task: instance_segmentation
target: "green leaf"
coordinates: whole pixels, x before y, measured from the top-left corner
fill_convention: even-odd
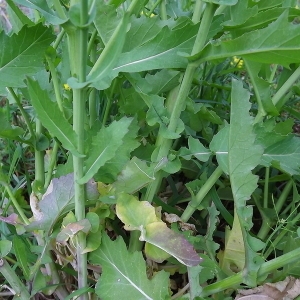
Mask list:
[[[300,151],[300,144],[299,137],[294,136],[290,135],[283,140],[277,143],[271,145],[265,149],[261,162],[262,165],[266,166],[270,166],[272,165],[277,168],[282,170],[287,173],[291,175],[299,175],[300,171],[300,163],[299,159]]]
[[[199,256],[195,251],[190,243],[180,234],[169,229],[166,224],[161,221],[156,214],[155,208],[147,201],[138,201],[138,199],[133,196],[123,193],[118,195],[116,210],[117,215],[121,221],[125,224],[124,228],[127,230],[141,230],[141,235],[140,240],[146,241],[173,256],[182,263],[189,266],[193,266],[199,264],[200,260]],[[158,252],[159,262],[165,256]],[[152,252],[150,255],[153,254],[152,258],[154,258],[156,254]]]
[[[8,118],[7,108],[5,107],[0,107],[0,137],[3,138],[7,138],[22,141],[22,140],[19,136],[23,135],[24,134],[24,130],[20,127],[14,126],[11,125]]]
[[[239,1],[237,0],[204,0],[204,2],[213,3],[220,5],[226,5],[230,6],[234,5]]]
[[[202,288],[200,284],[199,285],[201,271],[203,268],[202,266],[198,265],[199,266],[189,267],[188,268],[188,275],[190,287],[190,299],[198,299],[195,297],[200,296],[201,296]]]
[[[42,90],[38,82],[30,78],[27,78],[29,94],[30,94],[32,104],[35,109],[38,116],[43,125],[49,130],[49,132],[61,142],[65,149],[69,150],[74,155],[79,157],[84,155],[78,153],[76,149],[76,143],[77,137],[71,125],[67,120],[59,109],[57,104],[51,101],[47,91]]]
[[[0,89],[4,87],[24,87],[26,86],[24,82],[25,76],[32,75],[44,68],[43,61],[44,53],[54,39],[54,36],[51,29],[40,24],[38,24],[32,27],[23,27],[18,35],[14,34],[12,36],[8,36],[3,32],[0,33]]]
[[[262,11],[246,18],[247,19],[244,23],[236,24],[224,22],[224,28],[233,32],[235,36],[241,35],[247,32],[263,28],[272,22],[276,21],[280,16],[287,9],[282,7],[276,7],[266,10]],[[298,17],[300,13],[299,9],[293,8],[289,8],[288,13],[288,17],[289,21],[293,21],[294,18]],[[237,9],[236,14],[247,15],[248,10],[246,10],[244,14],[238,11]],[[245,1],[241,1],[241,3],[246,3]]]
[[[123,47],[125,40],[127,28],[129,21],[129,16],[126,12],[116,28],[113,34],[110,38],[103,51],[91,70],[87,77],[87,82],[92,82],[92,86],[97,87],[97,82],[98,82],[108,76],[111,72],[113,67],[118,59]],[[109,86],[112,80],[109,80],[104,82]]]
[[[0,257],[3,258],[10,253],[12,246],[12,242],[8,240],[0,240]]]
[[[252,83],[255,94],[257,100],[259,113],[263,115],[265,114],[264,111],[273,115],[278,115],[278,112],[271,99],[270,83],[259,76],[259,72],[261,71],[262,65],[262,64],[256,62],[250,61],[246,58],[244,61],[248,73],[251,79],[251,83]]]
[[[121,237],[118,237],[115,241],[111,241],[108,236],[104,233],[100,248],[90,254],[89,259],[92,263],[100,265],[103,269],[102,275],[96,285],[96,294],[104,300],[124,299],[124,295],[130,295],[130,300],[151,300],[164,299],[170,297],[168,287],[169,284],[168,273],[161,271],[155,274],[155,275],[150,281],[147,277],[146,270],[146,265],[141,252],[129,253],[125,244]]]
[[[146,162],[142,161],[135,157],[133,157],[127,164],[118,177],[116,182],[113,183],[112,187],[115,189],[116,193],[120,192],[124,192],[130,194],[132,194],[136,192],[147,185],[155,180],[154,174],[155,168],[153,165],[147,166]]]
[[[227,125],[219,131],[213,138],[210,144],[210,148],[216,155],[217,160],[219,165],[222,169],[224,173],[228,174],[229,173],[228,166],[228,143],[229,129],[230,129],[228,125]]]
[[[198,29],[199,24],[193,24],[189,18],[180,18],[174,22],[173,20],[161,21],[155,18],[149,18],[142,17],[132,19],[130,29],[126,35],[126,40],[121,54],[114,51],[110,51],[111,61],[115,61],[113,65],[109,64],[112,68],[110,72],[102,73],[107,77],[99,76],[89,75],[88,80],[97,81],[92,84],[99,89],[104,89],[108,87],[113,79],[121,72],[137,72],[149,70],[168,68],[177,68],[186,67],[188,61],[186,57],[178,55],[178,53],[191,53],[191,52]],[[96,71],[95,66],[92,72]]]
[[[116,208],[116,212],[119,219],[125,224],[124,228],[127,230],[141,230],[141,227],[144,227],[151,223],[158,221],[155,211],[154,207],[147,201],[139,201],[133,196],[123,193],[118,195]]]
[[[199,63],[210,60],[217,60],[235,56],[241,56],[246,58],[249,60],[267,64],[280,64],[288,68],[291,63],[299,63],[300,59],[299,55],[300,46],[298,42],[300,37],[300,25],[298,24],[288,23],[288,11],[285,11],[276,21],[272,23],[266,28],[249,32],[235,39],[223,41],[218,44],[208,44],[200,53],[190,57],[190,61],[198,60]]]
[[[29,279],[30,275],[30,271],[28,265],[28,258],[26,249],[27,247],[22,238],[16,235],[13,238],[13,246],[15,254],[16,257],[20,267],[22,270],[25,278],[28,279]]]
[[[100,229],[96,232],[90,232],[87,237],[86,242],[86,246],[84,250],[83,248],[82,254],[91,252],[99,248],[100,244],[101,244],[103,228],[98,228]]]
[[[249,114],[250,105],[249,101],[249,92],[242,87],[242,83],[239,81],[233,81],[232,96],[232,106],[229,130],[229,138],[228,142],[229,148],[228,158],[229,162],[229,173],[232,187],[232,191],[234,196],[237,209],[245,207],[245,201],[249,199],[257,184],[258,177],[253,175],[250,171],[258,165],[262,155],[263,150],[260,146],[254,145],[255,135],[253,132],[253,119]]]
[[[172,255],[152,244],[146,242],[145,245],[145,249],[144,249],[146,257],[158,263],[161,263],[170,257]]]
[[[243,239],[242,229],[240,224],[238,215],[235,212],[234,216],[234,220],[233,225],[231,230],[226,226],[225,233],[225,247],[224,251],[219,252],[218,257],[220,262],[220,266],[227,275],[231,275],[240,271],[244,268],[245,262],[245,248],[244,244]]]
[[[120,21],[120,16],[119,18],[115,7],[115,6],[110,4],[106,4],[106,2],[102,0],[98,0],[95,4],[96,13],[96,17],[94,21],[95,26],[105,46],[113,34],[114,31],[118,25]]]
[[[133,119],[128,128],[128,132],[123,138],[123,142],[122,146],[118,148],[118,153],[103,166],[100,170],[95,176],[95,179],[102,182],[109,183],[116,181],[118,175],[123,169],[126,164],[130,159],[130,154],[134,149],[138,147],[140,143],[139,143],[137,139],[137,135],[139,128],[140,128],[136,119]]]
[[[54,225],[63,212],[72,204],[74,203],[74,176],[71,172],[71,174],[57,178],[52,179],[48,188],[46,192],[43,196],[40,202],[36,203],[31,203],[31,205],[37,206],[38,212],[33,221],[25,228],[28,230],[44,230],[48,234],[51,232]]]
[[[85,175],[78,182],[82,184],[85,183],[93,177],[99,169],[101,167],[107,162],[114,157],[116,153],[123,143],[123,139],[126,135],[128,133],[129,127],[133,119],[124,117],[118,121],[115,121],[107,127],[103,127],[99,132],[92,140],[92,147],[89,151],[90,153],[85,165]]]
[[[181,148],[178,154],[178,155],[184,159],[189,160],[193,157],[192,156],[196,157],[199,160],[205,162],[208,160],[211,155],[211,151],[205,148],[198,139],[194,139],[194,138],[190,136],[188,139],[188,141],[189,149],[185,148],[186,147]]]
[[[175,22],[170,20],[166,26],[161,27],[154,24],[155,19],[143,18],[144,17],[132,21],[132,26],[127,37],[127,43],[123,46],[127,51],[121,54],[114,68],[114,72],[136,72],[148,70],[167,68],[176,68],[185,67],[187,63],[186,58],[178,55],[178,52],[190,53],[194,42],[195,37],[198,31],[198,25],[193,24],[188,18],[180,18]],[[155,25],[155,31],[148,30]],[[135,37],[130,39],[131,34]],[[130,46],[126,44],[130,42]]]
[[[238,1],[234,6],[230,7],[230,20],[225,21],[222,25],[227,29],[229,26],[229,28],[240,25],[245,23],[248,19],[257,14],[258,10],[257,6],[252,7],[248,8],[248,1]]]
[[[127,74],[126,76],[131,83],[133,85],[137,92],[147,94],[151,94],[158,95],[162,93],[167,92],[179,85],[180,72],[174,70],[164,69],[157,72],[153,75],[148,73],[144,78],[138,73]]]
[[[16,33],[18,33],[24,25],[26,25],[33,26],[34,24],[20,9],[12,0],[6,0],[7,5],[8,4],[7,8],[8,18],[10,22],[12,25],[12,30]]]
[[[245,266],[247,272],[245,280],[250,285],[256,285],[256,275],[262,261],[256,257],[258,257],[250,242],[251,237],[248,232],[252,226],[252,211],[251,207],[246,206],[246,202],[257,187],[258,177],[252,174],[252,170],[259,164],[263,151],[262,147],[255,145],[255,135],[253,132],[253,118],[249,114],[250,107],[249,96],[249,92],[243,88],[242,82],[234,80],[232,84],[231,102],[232,102],[229,131],[228,144],[229,149],[228,156],[228,169],[230,178],[232,193],[234,198],[235,208],[241,225],[246,253]]]
[[[45,20],[53,25],[58,25],[64,23],[66,20],[61,19],[56,15],[55,11],[52,10],[48,7],[47,2],[48,1],[40,0],[14,0],[14,2],[20,5],[31,8],[31,9],[36,10],[40,12],[43,17],[44,15]]]

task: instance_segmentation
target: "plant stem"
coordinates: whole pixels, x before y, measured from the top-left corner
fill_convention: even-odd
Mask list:
[[[293,181],[294,180],[290,179],[285,186],[278,199],[275,205],[276,210],[278,215],[286,201],[287,198],[293,186]]]
[[[63,101],[61,96],[59,82],[56,70],[53,62],[52,61],[51,57],[50,57],[46,55],[46,59],[48,63],[48,65],[52,78],[53,85],[55,94],[56,101],[61,112],[64,114],[63,107]]]
[[[194,63],[189,63],[185,72],[173,109],[168,127],[168,129],[172,132],[176,131],[179,119],[191,86],[195,71],[198,65]],[[198,31],[193,49],[191,55],[193,55],[201,51],[205,44],[214,13],[217,6],[212,3],[207,3],[207,5]],[[146,192],[145,199],[151,203],[161,183],[163,176],[163,172],[159,171],[156,175],[156,179],[148,188]],[[158,139],[159,145],[158,143],[159,150],[158,155],[156,160],[159,161],[163,158],[168,156],[169,151],[172,145],[172,139],[165,139],[161,138],[159,133]]]
[[[116,86],[117,80],[114,80],[112,84],[112,86],[109,96],[108,95],[105,107],[104,115],[102,121],[102,126],[103,128],[106,124],[109,114],[111,106],[112,100],[114,93],[115,88]]]
[[[86,82],[86,76],[87,53],[88,37],[88,28],[85,26],[88,22],[88,1],[84,0],[79,1],[80,7],[80,20],[81,28],[77,28],[77,31],[70,33],[69,38],[70,60],[75,59],[76,64],[71,64],[71,69],[72,75],[77,77],[79,82]],[[77,150],[80,154],[84,154],[84,137],[85,139],[84,127],[85,117],[86,89],[73,89],[73,128],[77,135]],[[79,221],[85,218],[85,184],[78,184],[78,180],[82,178],[84,174],[84,158],[73,156],[74,176],[74,187],[75,195],[74,199],[75,205],[75,214],[77,221]],[[78,289],[84,288],[88,286],[87,279],[88,275],[87,270],[87,254],[82,254],[82,253],[86,246],[86,236],[83,232],[79,232],[77,236],[76,250],[77,254]],[[88,299],[87,293],[83,293],[79,299],[84,300]]]
[[[273,104],[275,105],[283,98],[285,94],[298,79],[300,76],[300,67],[298,67],[291,76],[290,76],[276,93],[273,97],[272,100]]]
[[[62,28],[59,34],[58,34],[56,39],[54,43],[53,44],[53,48],[56,50],[62,39],[65,34],[65,32],[64,28]]]
[[[5,259],[0,259],[0,271],[5,279],[6,279],[16,294],[15,293],[15,298],[17,298],[23,300],[27,300],[31,298],[29,293],[27,289],[23,283],[21,281],[15,272],[10,266]]]
[[[92,90],[89,95],[89,124],[90,128],[91,128],[97,119],[98,115],[97,114],[97,92],[95,88],[92,88]],[[96,60],[96,45],[94,44],[93,43],[90,52],[90,60],[93,64]]]
[[[27,225],[31,223],[29,221],[28,219],[24,213],[23,209],[20,206],[16,198],[15,197],[13,192],[10,186],[11,185],[6,184],[5,187],[6,190],[15,208],[25,224]]]
[[[67,18],[61,4],[59,0],[53,0],[53,4],[56,12],[58,14],[59,18],[63,19],[67,19]]]
[[[194,13],[192,17],[192,22],[196,24],[200,19],[202,14],[203,6],[204,4],[202,0],[197,0],[195,4]]]
[[[273,250],[276,246],[289,231],[289,229],[293,226],[298,222],[300,218],[300,214],[297,214],[293,220],[289,222],[289,224],[283,229],[281,231],[274,241],[273,241],[271,246],[269,248],[264,254],[264,258],[266,259],[271,254]],[[276,231],[279,230],[279,228],[277,228]],[[283,223],[281,227],[280,225],[280,228],[283,226]]]
[[[148,17],[152,17],[151,16],[155,9],[160,3],[162,0],[157,0],[153,5],[152,7],[147,14]]]
[[[51,157],[48,168],[45,180],[44,189],[46,190],[49,185],[52,178],[52,174],[55,166],[56,164],[56,158],[59,147],[59,146],[58,142],[54,140],[54,145],[51,153]]]
[[[258,271],[258,278],[266,275],[271,272],[284,266],[295,262],[299,260],[300,248],[294,250],[270,261],[263,263]],[[242,283],[243,281],[243,275],[242,271],[238,273],[225,279],[215,283],[209,285],[203,288],[202,292],[201,297],[206,297],[233,287]]]
[[[166,6],[166,2],[167,1],[163,0],[160,2],[160,16],[162,20],[167,20],[167,15]]]
[[[24,109],[21,103],[20,98],[19,98],[11,87],[6,87],[7,91],[11,94],[15,101],[22,115],[30,133],[31,137],[35,138],[35,134],[30,122],[28,115]]]
[[[207,194],[222,174],[223,173],[222,169],[218,166],[212,174],[201,188],[200,190],[192,201],[191,200],[183,213],[181,217],[182,222],[187,222]]]
[[[282,208],[282,207],[286,201],[287,198],[292,188],[293,184],[293,180],[291,179],[286,185],[283,190],[275,205],[275,209],[278,215]],[[273,222],[269,219],[264,217],[262,225],[259,231],[257,236],[261,239],[264,240],[268,235],[271,229],[272,224]]]

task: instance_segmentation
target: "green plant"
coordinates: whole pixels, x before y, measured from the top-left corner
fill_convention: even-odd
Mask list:
[[[227,297],[241,284],[253,287],[271,280],[275,281],[289,275],[299,275],[294,265],[300,253],[297,228],[299,205],[298,183],[300,142],[291,129],[299,117],[298,97],[299,93],[299,11],[296,1],[264,0],[257,1],[219,0],[173,1],[131,0],[67,1],[7,0],[9,18],[13,27],[10,33],[1,32],[0,61],[0,92],[8,104],[0,109],[0,135],[6,156],[1,165],[0,176],[2,199],[1,257],[0,270],[6,282],[21,299],[29,299],[40,292],[61,299],[77,297],[84,299],[116,299],[125,295],[133,299],[206,299],[211,295],[219,299],[226,298],[220,292],[226,290]],[[175,273],[182,283],[181,274],[187,274],[189,282],[171,294],[169,277]],[[20,10],[19,4],[29,8],[32,15],[27,16]],[[26,282],[31,282],[32,289],[27,289]],[[142,253],[148,258],[146,265]]]

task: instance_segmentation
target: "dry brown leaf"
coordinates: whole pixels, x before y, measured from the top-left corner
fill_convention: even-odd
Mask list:
[[[293,277],[288,277],[283,281],[275,283],[267,283],[261,286],[257,287],[253,289],[243,290],[238,290],[239,294],[237,295],[235,299],[244,300],[292,300],[296,298],[296,297],[300,295],[300,280]]]

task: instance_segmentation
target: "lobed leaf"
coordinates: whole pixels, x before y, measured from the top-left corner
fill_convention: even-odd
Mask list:
[[[199,160],[205,162],[208,160],[211,155],[211,151],[205,148],[198,139],[194,139],[194,138],[190,136],[188,139],[188,143],[189,147],[188,149],[184,147],[181,148],[178,155],[184,159],[189,160],[193,157],[192,156],[196,157]]]
[[[68,205],[74,203],[74,178],[73,173],[57,178],[52,179],[48,187],[46,193],[42,197],[41,201],[37,203],[40,214],[39,217],[34,219],[35,220],[25,227],[28,231],[35,230],[43,230],[47,232],[45,233],[50,233],[54,225],[62,213]]]
[[[77,137],[71,125],[64,116],[56,103],[52,102],[48,94],[48,92],[40,88],[39,82],[27,77],[28,86],[28,90],[31,98],[31,102],[36,111],[39,118],[42,123],[48,130],[53,136],[57,137],[60,142],[61,142],[65,149],[69,150],[73,155],[77,156],[81,156],[83,155],[78,153],[76,145]]]
[[[54,10],[50,9],[47,3],[47,1],[37,0],[14,0],[17,4],[39,11],[46,21],[54,25],[58,25],[64,23],[66,20],[59,18]]]
[[[12,29],[15,33],[19,32],[24,25],[26,25],[33,26],[34,24],[21,10],[12,0],[6,0],[7,5],[8,3],[7,10],[8,18],[10,22],[12,25]]]
[[[92,140],[92,144],[89,155],[85,163],[85,174],[78,182],[82,184],[85,183],[93,177],[99,169],[101,167],[107,162],[114,157],[116,153],[123,143],[123,139],[129,131],[129,127],[133,119],[124,117],[118,121],[115,121],[107,127],[103,127],[99,132]]]
[[[164,299],[169,297],[168,285],[169,285],[168,273],[161,271],[155,274],[155,275],[150,281],[147,277],[146,270],[146,265],[141,252],[130,253],[126,248],[125,244],[121,237],[118,237],[115,241],[111,241],[105,233],[102,238],[102,242],[99,248],[90,254],[89,259],[92,263],[101,265],[103,271],[101,276],[96,285],[96,294],[104,300],[108,300],[123,299],[124,297],[129,297],[133,300],[149,300]]]
[[[262,157],[261,164],[265,166],[270,166],[272,165],[277,168],[291,175],[299,175],[300,171],[300,162],[298,158],[300,153],[300,142],[298,137],[290,135],[281,141],[273,144],[266,148],[264,153]]]
[[[0,90],[4,87],[26,87],[24,80],[26,76],[32,75],[44,68],[43,62],[44,54],[46,50],[54,39],[55,38],[50,28],[46,27],[39,23],[37,25],[30,27],[24,26],[18,34],[14,34],[11,36],[7,36],[3,30],[0,34]]]
[[[262,154],[263,148],[255,144],[255,135],[253,132],[253,117],[249,116],[250,104],[249,99],[250,95],[248,91],[243,88],[242,82],[234,80],[232,84],[231,102],[232,101],[230,121],[228,141],[228,168],[236,212],[240,222],[243,236],[245,251],[245,267],[247,271],[245,275],[245,281],[252,285],[256,283],[256,275],[261,261],[258,257],[252,243],[251,237],[248,232],[252,226],[252,209],[245,204],[257,186],[258,177],[252,174],[252,170],[259,164]]]
[[[154,173],[155,168],[153,165],[149,166],[144,162],[135,157],[133,157],[127,164],[118,176],[117,181],[113,183],[112,187],[114,188],[117,193],[122,192],[132,194],[136,192],[147,185],[155,180]]]
[[[278,19],[265,28],[249,32],[237,38],[230,40],[225,40],[215,44],[209,44],[199,53],[189,58],[191,61],[198,60],[199,64],[205,61],[223,59],[228,57],[239,56],[245,57],[252,61],[263,63],[276,64],[280,64],[288,68],[291,63],[300,63],[300,58],[298,54],[300,49],[299,41],[300,35],[299,24],[293,24],[288,22],[288,11],[284,11]]]
[[[137,120],[133,119],[128,128],[128,131],[122,140],[123,142],[122,147],[118,147],[118,155],[116,155],[111,159],[101,168],[101,172],[98,172],[94,177],[99,181],[109,183],[116,181],[117,177],[123,169],[126,164],[130,159],[130,153],[139,146],[140,143],[137,140],[137,135],[139,127]]]

